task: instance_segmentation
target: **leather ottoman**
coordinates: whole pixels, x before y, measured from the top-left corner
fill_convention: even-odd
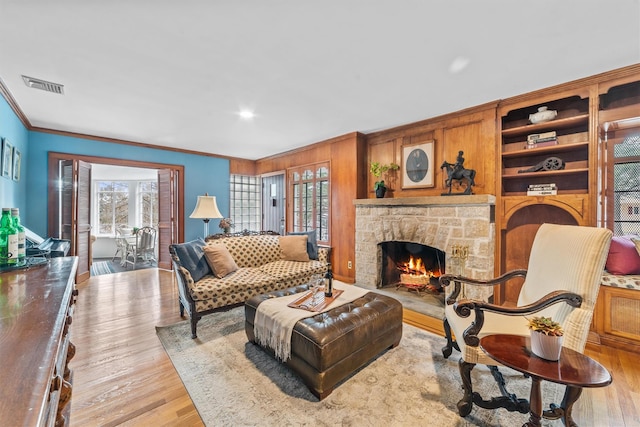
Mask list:
[[[386,349],[395,347],[399,344],[402,334],[402,306],[400,302],[388,296],[370,292],[354,301],[297,322],[293,330],[291,346],[291,358],[284,363],[301,378],[313,394],[321,400],[330,394],[335,386]],[[308,290],[308,285],[303,285],[252,297],[245,302],[245,330],[249,341],[257,345],[254,333],[254,320],[258,304],[269,298],[283,296]],[[261,347],[268,352],[275,354],[270,348]]]

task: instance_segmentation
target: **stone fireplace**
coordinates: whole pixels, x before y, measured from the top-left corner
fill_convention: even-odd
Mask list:
[[[390,279],[384,277],[389,267],[388,253],[383,256],[383,248],[390,242],[401,242],[411,245],[423,245],[436,251],[436,260],[444,270],[438,272],[460,274],[478,279],[489,279],[494,277],[495,217],[495,195],[459,195],[451,196],[403,198],[360,199],[354,201],[356,208],[356,245],[355,249],[356,285],[377,290]],[[466,297],[490,300],[492,296],[492,288],[466,288]]]

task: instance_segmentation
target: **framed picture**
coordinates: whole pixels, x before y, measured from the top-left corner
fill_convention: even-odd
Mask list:
[[[2,176],[11,179],[11,175],[12,163],[13,147],[8,140],[4,137],[2,147],[2,159],[1,166]]]
[[[434,174],[435,169],[434,160],[434,140],[429,141],[416,144],[402,146],[402,158],[403,162],[402,169],[402,189],[435,187]]]
[[[21,161],[21,152],[16,148],[18,147],[14,147],[13,150],[13,165],[12,169],[13,175],[13,180],[15,181],[19,181],[20,179]]]

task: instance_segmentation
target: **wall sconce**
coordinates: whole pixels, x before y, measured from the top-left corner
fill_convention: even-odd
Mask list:
[[[206,192],[204,196],[198,196],[197,201],[195,208],[189,217],[194,218],[203,219],[204,223],[204,239],[209,235],[209,220],[213,218],[223,218],[223,216],[218,209],[215,196],[209,196]]]

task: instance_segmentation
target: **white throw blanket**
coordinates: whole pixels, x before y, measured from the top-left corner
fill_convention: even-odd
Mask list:
[[[267,299],[258,305],[254,321],[254,333],[257,344],[273,349],[277,358],[286,362],[290,357],[292,332],[295,325],[299,320],[325,312],[339,306],[356,300],[369,292],[368,290],[354,286],[334,282],[334,288],[345,291],[335,300],[319,313],[296,308],[288,307],[290,303],[301,297],[301,293],[275,298]]]

